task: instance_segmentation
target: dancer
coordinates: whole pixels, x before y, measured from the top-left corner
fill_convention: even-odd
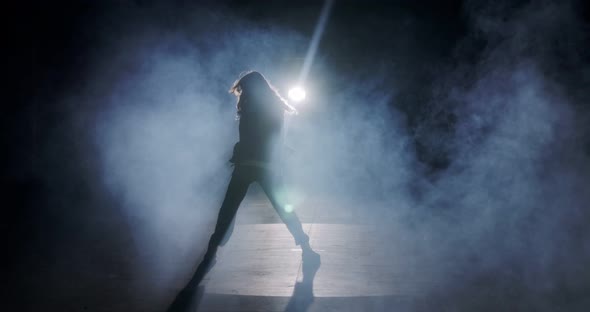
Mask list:
[[[239,121],[239,140],[234,147],[233,155],[230,161],[234,164],[234,170],[224,199],[219,212],[214,232],[210,238],[207,250],[192,279],[187,288],[197,287],[205,275],[214,264],[217,249],[226,242],[233,229],[233,220],[240,204],[244,198],[251,182],[258,182],[269,199],[272,205],[293,236],[296,244],[301,246],[303,254],[303,261],[312,266],[319,267],[321,257],[311,249],[309,242],[309,237],[303,230],[301,223],[294,211],[287,211],[279,195],[282,187],[280,172],[280,162],[282,146],[282,130],[285,113],[296,113],[296,110],[285,101],[263,75],[255,71],[250,71],[245,74],[234,83],[229,91],[237,96],[237,117]]]

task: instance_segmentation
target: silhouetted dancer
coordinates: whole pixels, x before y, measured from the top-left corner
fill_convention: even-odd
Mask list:
[[[219,212],[214,232],[209,241],[207,250],[193,277],[183,292],[188,292],[195,290],[206,274],[214,264],[218,247],[224,245],[233,229],[233,220],[240,204],[244,198],[251,182],[258,182],[269,199],[272,205],[293,236],[296,244],[301,246],[304,261],[319,267],[320,256],[311,249],[308,235],[304,232],[300,221],[294,211],[286,211],[284,199],[280,197],[282,185],[280,174],[280,162],[282,146],[282,131],[285,113],[293,113],[297,111],[285,101],[263,75],[255,71],[246,73],[233,84],[229,91],[237,96],[237,117],[239,121],[239,142],[235,144],[232,158],[230,160],[234,165],[234,170],[224,199]]]

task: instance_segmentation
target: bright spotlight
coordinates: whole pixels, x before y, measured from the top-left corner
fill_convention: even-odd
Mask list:
[[[297,86],[292,88],[291,88],[288,93],[288,97],[295,102],[299,102],[303,101],[306,97],[306,93],[304,89],[301,87]]]

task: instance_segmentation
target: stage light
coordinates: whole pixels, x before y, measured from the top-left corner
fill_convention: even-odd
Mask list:
[[[293,101],[295,102],[299,102],[303,101],[306,97],[306,93],[304,89],[302,87],[298,86],[291,88],[288,93],[288,97]]]

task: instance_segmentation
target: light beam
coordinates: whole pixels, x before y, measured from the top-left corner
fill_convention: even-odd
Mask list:
[[[334,1],[332,0],[326,0],[323,7],[317,24],[316,25],[312,39],[309,46],[299,78],[299,84],[303,85],[308,75],[316,53],[319,45],[320,40],[322,36]]]

